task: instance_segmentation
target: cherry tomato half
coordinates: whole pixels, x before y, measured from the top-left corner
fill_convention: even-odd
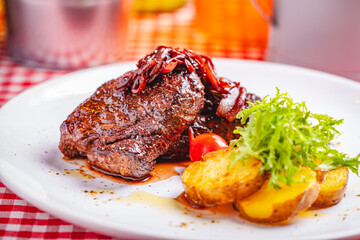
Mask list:
[[[216,134],[212,133],[207,133],[199,135],[192,140],[190,144],[190,149],[189,153],[190,159],[192,162],[197,161],[202,161],[202,157],[207,153],[223,148],[228,147],[228,145],[226,141],[220,136]]]

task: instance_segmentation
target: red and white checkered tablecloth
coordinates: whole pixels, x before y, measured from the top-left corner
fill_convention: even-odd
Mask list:
[[[241,42],[237,44],[230,44],[226,41],[206,39],[192,27],[192,21],[194,14],[193,5],[189,4],[183,8],[173,13],[165,13],[158,15],[140,17],[131,19],[129,25],[129,30],[127,38],[127,50],[122,60],[126,61],[138,59],[154,50],[159,45],[165,45],[177,47],[185,47],[208,55],[212,57],[223,57],[240,58],[262,60],[264,53],[264,49],[260,49],[244,50]],[[29,204],[20,198],[0,183],[0,239],[106,239],[110,238],[73,225],[50,215]],[[6,52],[5,44],[0,42],[0,107],[13,97],[28,88],[54,77],[69,73],[66,71],[55,71],[44,69],[37,69],[24,66],[12,61]]]
[[[9,239],[98,239],[106,239],[110,238],[86,230],[75,226],[71,224],[56,218],[27,203],[9,190],[0,182],[0,238]],[[65,71],[52,71],[40,69],[33,69],[18,64],[12,61],[6,54],[5,46],[3,43],[0,47],[0,106],[10,99],[24,90],[39,83],[43,82],[51,78],[65,74]]]

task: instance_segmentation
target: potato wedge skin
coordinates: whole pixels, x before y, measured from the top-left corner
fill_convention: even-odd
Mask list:
[[[228,166],[232,160],[230,156],[234,148],[224,148],[204,155],[202,162],[195,162],[189,165],[184,171],[181,178],[185,189],[185,195],[189,202],[200,207],[208,207],[231,203],[235,201],[235,199],[243,199],[259,189],[265,180],[264,174],[259,174],[260,171],[261,161],[257,159],[246,159],[243,166],[241,162],[236,163],[232,168],[228,169]]]
[[[313,203],[312,207],[319,208],[324,208],[332,206],[340,202],[343,197],[348,183],[349,171],[347,167],[341,167],[328,172],[325,172],[320,169],[316,171],[318,176],[322,177],[319,179],[320,189],[318,197],[314,203]]]
[[[297,183],[290,186],[283,186],[277,190],[268,184],[267,180],[258,192],[242,200],[234,202],[234,207],[239,213],[240,217],[244,218],[252,222],[268,224],[269,223],[277,223],[285,221],[302,211],[310,207],[317,197],[319,192],[319,185],[316,179],[316,173],[310,169],[306,168],[299,171],[298,175],[310,176],[310,179],[304,183]]]

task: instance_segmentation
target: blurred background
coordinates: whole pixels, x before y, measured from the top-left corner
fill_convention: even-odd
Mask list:
[[[51,70],[72,70],[121,61],[137,60],[161,45],[191,49],[211,57],[236,58],[273,61],[311,68],[336,74],[360,81],[360,29],[354,25],[359,19],[360,0],[347,0],[345,5],[342,0],[295,0],[291,1],[279,0],[100,0],[0,0],[0,67],[6,66],[9,62],[33,68]]]
[[[1,40],[4,44],[8,38],[7,53],[16,61],[31,66],[53,69],[75,69],[117,61],[136,60],[151,52],[159,45],[187,48],[215,57],[223,57],[257,59],[263,59],[267,42],[268,30],[268,24],[258,12],[249,0],[136,0],[132,1],[114,0],[52,0],[48,1],[36,0],[7,0],[5,8],[5,1],[1,0],[0,21]],[[271,0],[259,0],[269,11],[271,4]],[[6,18],[5,11],[7,11],[9,32],[6,38]],[[99,58],[96,62],[93,58]]]

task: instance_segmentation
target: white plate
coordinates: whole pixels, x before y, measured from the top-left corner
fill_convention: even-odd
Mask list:
[[[261,239],[265,238],[284,239],[294,238],[299,239],[325,239],[343,237],[360,234],[360,196],[360,181],[352,174],[345,197],[337,206],[315,212],[317,217],[297,217],[292,224],[284,226],[266,226],[253,224],[240,219],[234,215],[227,217],[212,214],[198,217],[191,213],[185,214],[183,208],[167,197],[175,197],[183,191],[179,176],[175,176],[165,181],[139,186],[119,184],[98,178],[86,181],[78,177],[64,173],[64,169],[71,169],[77,167],[62,160],[62,154],[58,151],[59,133],[59,126],[77,105],[90,95],[102,83],[136,67],[132,62],[105,66],[84,70],[65,75],[31,88],[13,99],[0,109],[0,164],[1,181],[14,192],[37,207],[58,217],[100,233],[120,237],[142,237],[192,239]],[[327,114],[337,118],[344,118],[344,123],[340,129],[343,133],[339,140],[341,150],[353,156],[360,152],[360,84],[335,76],[319,72],[283,65],[250,61],[215,59],[215,64],[220,76],[224,76],[234,80],[238,80],[251,91],[261,96],[275,93],[275,87],[279,87],[282,92],[288,92],[297,100],[301,101],[305,100],[312,111]],[[151,193],[138,198],[141,199],[133,202],[113,200],[118,197],[122,198],[139,191]],[[84,191],[97,190],[104,188],[112,189],[100,194],[92,195]]]

